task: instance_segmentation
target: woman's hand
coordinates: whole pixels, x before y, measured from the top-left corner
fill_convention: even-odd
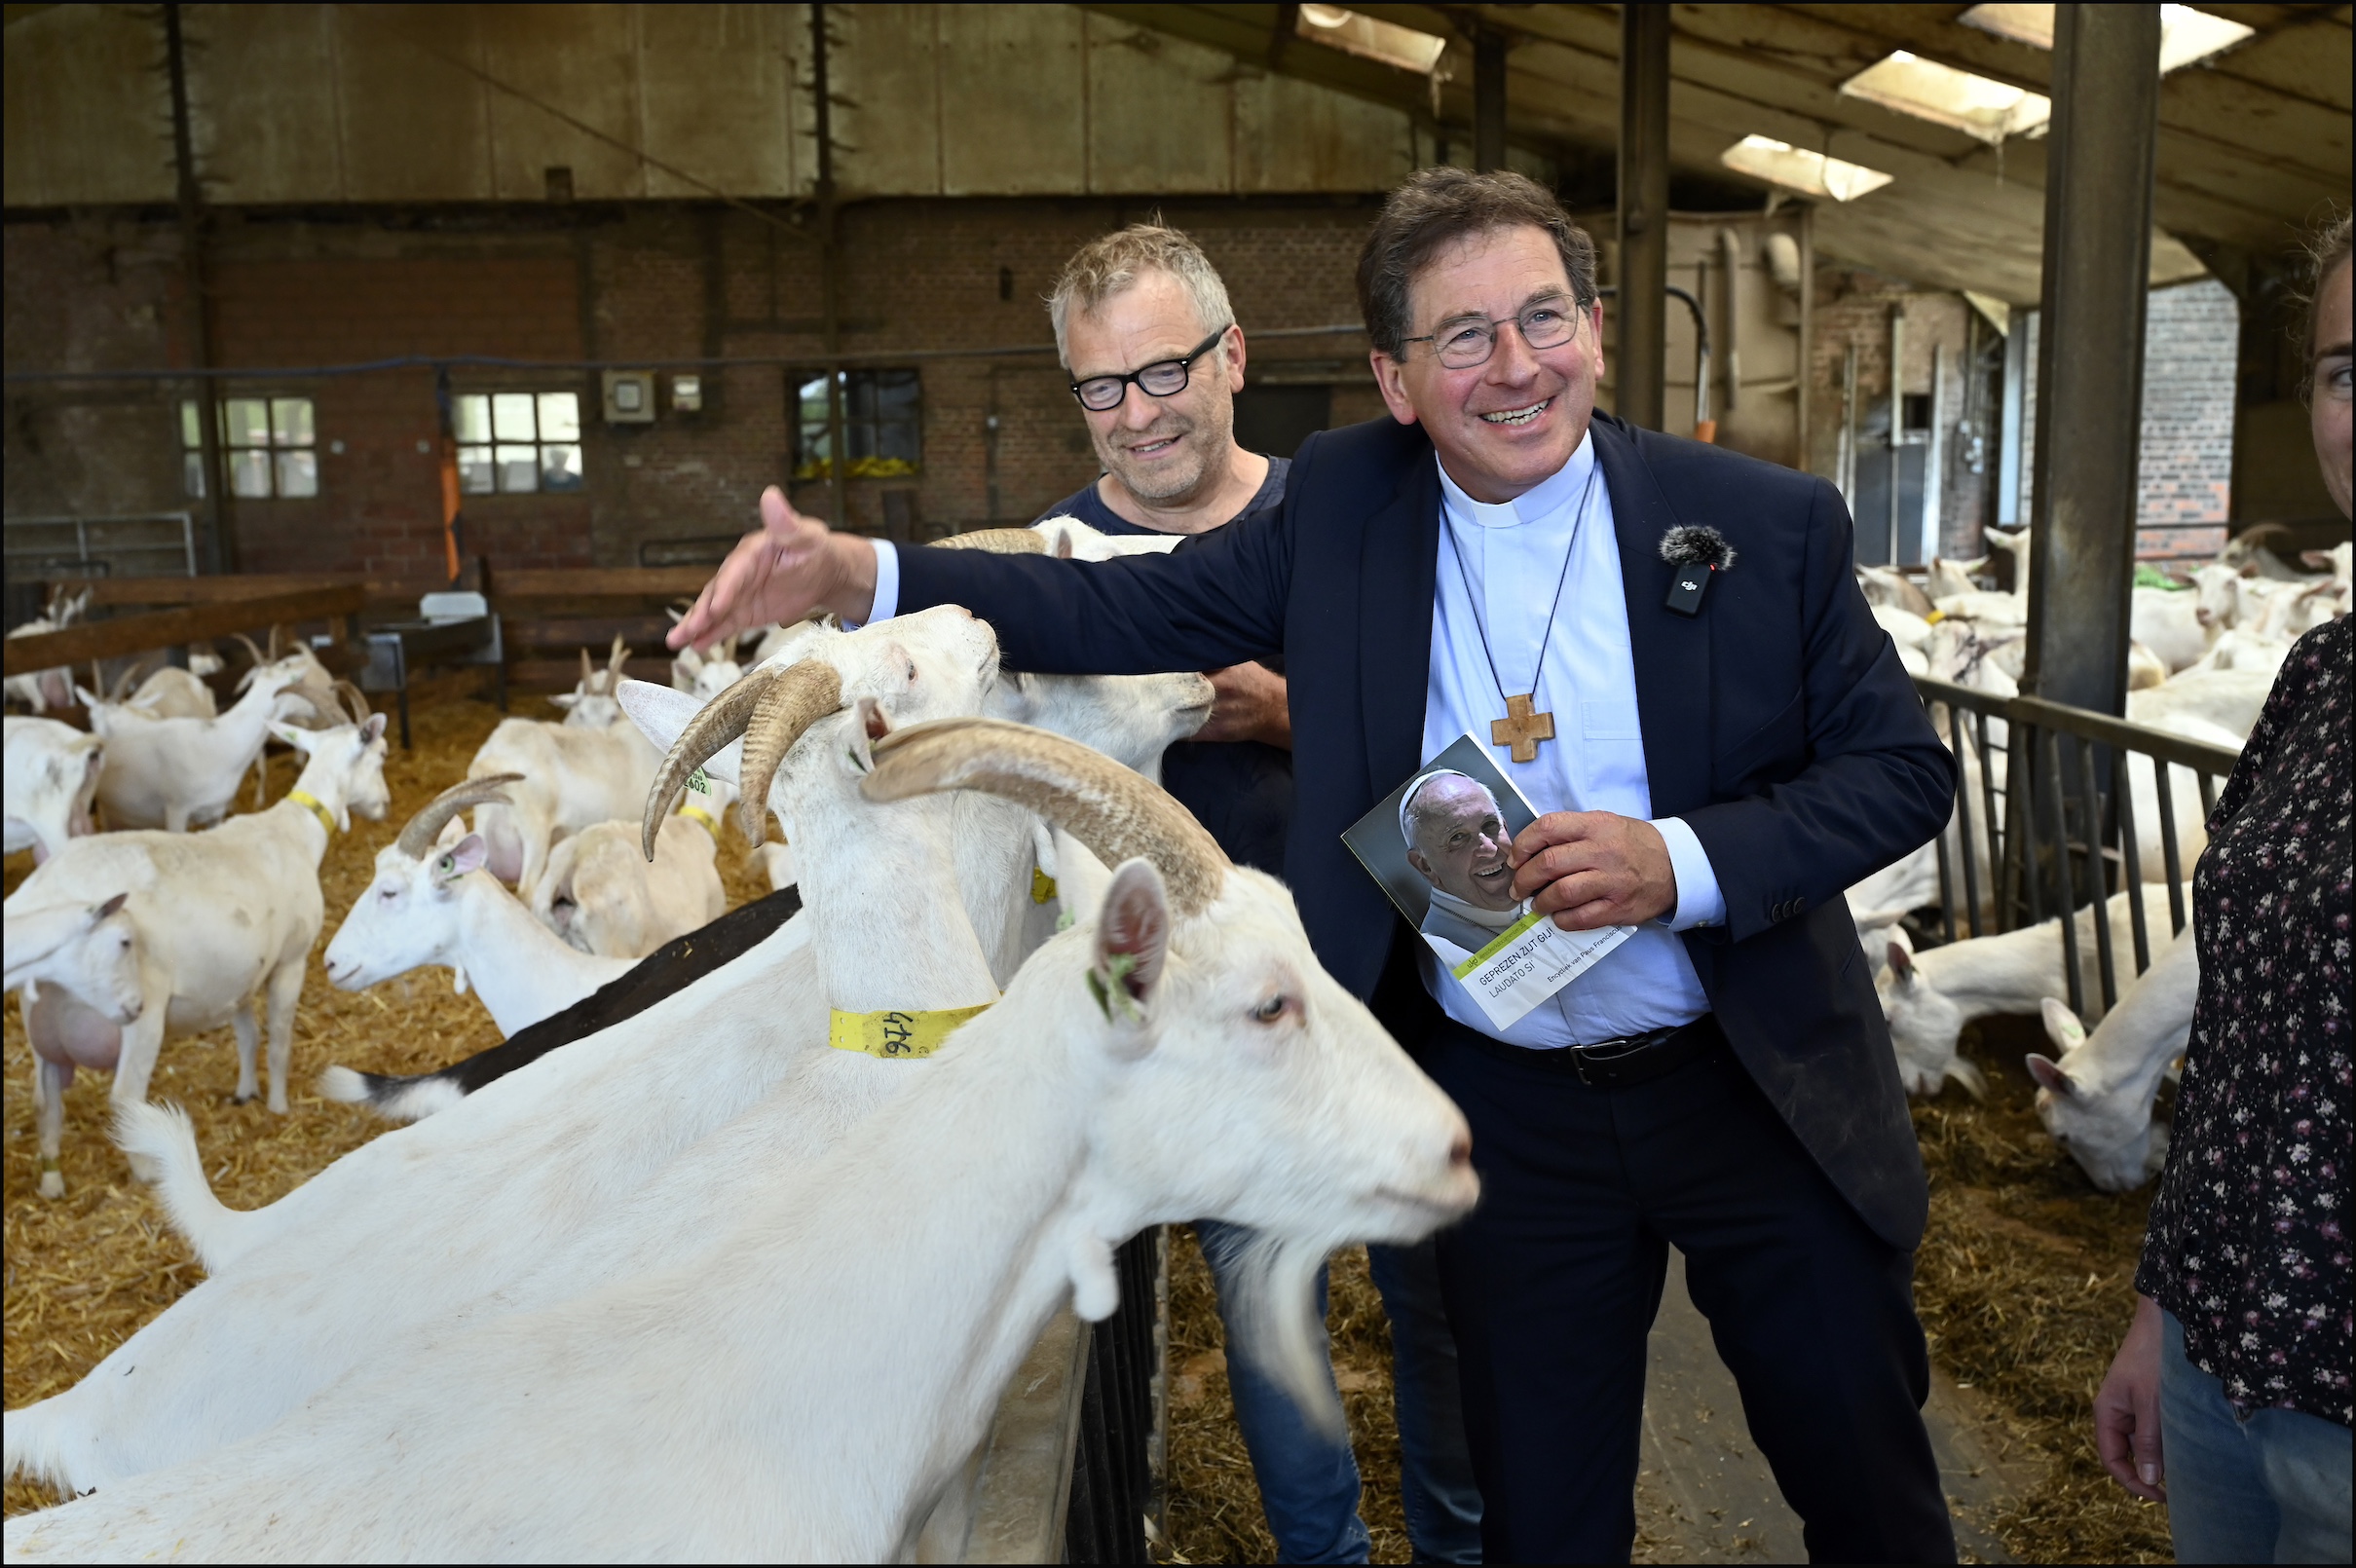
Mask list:
[[[2095,1432],[2098,1455],[2113,1477],[2132,1495],[2149,1501],[2166,1502],[2160,1420],[2161,1308],[2150,1297],[2139,1295],[2133,1322],[2094,1400]]]

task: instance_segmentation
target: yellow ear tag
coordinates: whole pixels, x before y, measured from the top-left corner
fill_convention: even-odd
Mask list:
[[[1035,867],[1031,881],[1030,897],[1034,905],[1044,905],[1057,898],[1058,886],[1057,881]]]
[[[988,1003],[961,1009],[895,1011],[865,1013],[831,1012],[829,1044],[835,1049],[860,1053],[886,1060],[917,1060],[936,1053],[957,1027],[989,1009]]]

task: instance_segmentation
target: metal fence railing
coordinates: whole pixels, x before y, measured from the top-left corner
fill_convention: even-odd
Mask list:
[[[184,511],[89,516],[8,516],[5,520],[5,555],[7,576],[48,579],[176,575],[197,576],[193,513]]]
[[[2109,917],[2090,919],[2099,1008],[2087,1008],[2080,944],[2078,910],[2107,911],[2109,898],[2156,878],[2167,884],[2172,937],[2188,917],[2183,890],[2206,820],[2239,755],[2232,749],[2027,695],[2007,697],[1919,675],[1914,684],[1960,765],[1953,828],[1937,841],[1939,904],[1943,939],[1990,934],[2059,918],[2070,1006],[2089,1021],[2114,1005],[2121,990],[2121,956],[2133,959],[2128,982],[2150,966],[2153,945],[2142,897],[2127,899],[2131,954],[2118,953]]]

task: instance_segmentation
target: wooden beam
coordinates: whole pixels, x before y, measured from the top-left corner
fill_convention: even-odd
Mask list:
[[[695,597],[716,574],[717,567],[685,567],[596,569],[518,569],[496,572],[493,579],[491,596],[497,604],[523,599],[583,598],[650,598]]]
[[[10,676],[134,653],[283,623],[336,618],[355,615],[365,606],[366,592],[361,582],[348,581],[339,586],[267,595],[91,622],[49,633],[0,640],[5,661],[0,673]]]
[[[1619,248],[1616,414],[1627,423],[1653,429],[1662,429],[1664,417],[1669,151],[1670,22],[1666,7],[1629,4],[1623,9],[1617,212]]]

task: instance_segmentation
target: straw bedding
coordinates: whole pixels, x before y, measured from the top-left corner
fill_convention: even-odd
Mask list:
[[[2000,1521],[2007,1546],[2027,1560],[2116,1562],[2166,1558],[2165,1512],[2125,1499],[2093,1463],[2085,1411],[2132,1308],[2131,1275],[2149,1195],[2099,1195],[2037,1128],[2020,1053],[2040,1043],[2034,1023],[2006,1023],[1964,1038],[1992,1083],[1989,1102],[1977,1106],[1955,1093],[1914,1110],[1933,1186],[1931,1228],[1918,1262],[1918,1298],[1939,1363],[1996,1405],[2015,1436],[2009,1458],[2041,1477]],[[11,1408],[63,1390],[203,1276],[106,1138],[106,1075],[82,1073],[68,1094],[61,1163],[69,1193],[56,1203],[39,1199],[29,1052],[17,1008],[5,1020],[5,1400]],[[476,998],[453,994],[446,972],[426,970],[356,995],[327,986],[316,955],[297,1017],[289,1116],[229,1103],[237,1067],[229,1029],[166,1046],[152,1092],[190,1110],[217,1191],[234,1208],[268,1204],[388,1126],[360,1110],[319,1100],[312,1082],[331,1062],[400,1073],[429,1069],[497,1042],[498,1034]],[[1274,1551],[1234,1418],[1210,1279],[1190,1236],[1181,1229],[1173,1251],[1168,1545],[1184,1561],[1270,1561]],[[1330,1318],[1336,1367],[1366,1485],[1362,1507],[1379,1562],[1408,1560],[1391,1419],[1389,1331],[1359,1250],[1334,1260]],[[359,822],[331,845],[321,870],[330,935],[407,815],[458,777],[501,715],[484,703],[460,701],[417,714],[415,751],[393,751],[386,769],[393,803],[385,823]],[[767,890],[734,831],[723,834],[721,867],[732,905]],[[4,1496],[9,1514],[53,1502],[40,1488],[11,1481]],[[281,755],[273,763],[272,797],[292,783],[292,765]],[[29,855],[8,858],[7,890],[30,872]],[[1669,1544],[1639,1540],[1639,1555],[1667,1554]]]

